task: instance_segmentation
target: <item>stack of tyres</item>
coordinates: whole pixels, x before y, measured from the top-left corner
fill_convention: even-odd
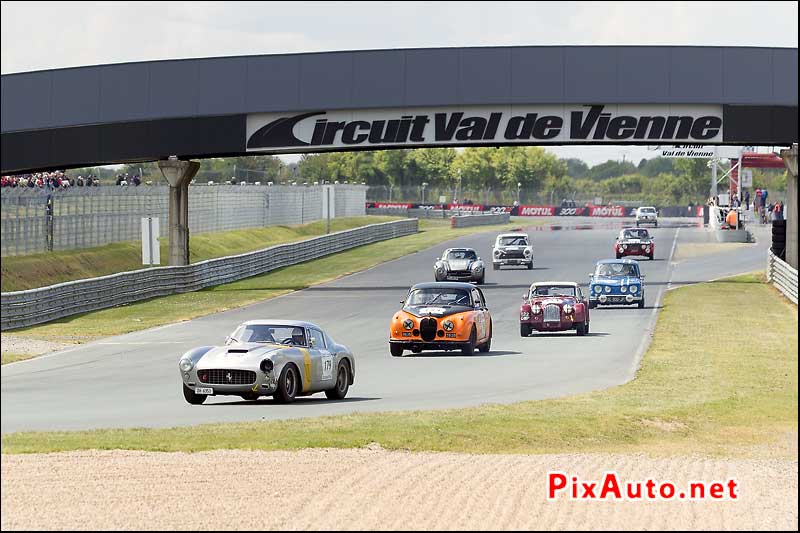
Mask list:
[[[786,226],[786,220],[774,220],[772,223],[772,245],[771,249],[773,253],[781,259],[785,261]]]

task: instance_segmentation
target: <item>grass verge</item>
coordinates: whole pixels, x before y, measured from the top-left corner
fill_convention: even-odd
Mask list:
[[[715,282],[688,286],[667,293],[653,340],[634,381],[614,388],[561,399],[440,411],[363,414],[298,420],[205,425],[166,429],[134,429],[12,434],[2,437],[2,453],[25,453],[88,449],[130,449],[164,451],[195,451],[215,449],[296,449],[308,447],[360,447],[375,441],[389,449],[425,450],[488,453],[641,452],[659,455],[681,454],[748,455],[761,446],[778,447],[778,454],[796,458],[797,444],[781,447],[788,435],[797,435],[798,354],[797,309],[776,296],[758,275],[747,275]]]
[[[141,256],[141,244],[138,240],[111,244],[94,248],[19,256],[4,257],[0,266],[0,291],[5,292],[23,290],[69,281],[94,277],[143,268]],[[274,226],[192,235],[190,241],[190,259],[192,263],[209,259],[248,252],[284,243],[326,234],[326,221],[322,220],[307,224],[292,226]],[[401,217],[362,216],[337,218],[331,221],[331,231],[340,231],[366,225],[400,219]],[[168,262],[168,238],[160,241],[162,264]]]
[[[458,236],[519,226],[519,222],[504,225],[451,229],[447,220],[420,220],[420,233],[368,245],[235,282],[199,291],[156,298],[128,305],[73,316],[37,326],[16,330],[8,333],[20,337],[61,342],[85,342],[194,318],[257,302],[331,280],[435,245]],[[542,221],[525,221],[526,225],[542,224]]]
[[[4,365],[6,364],[24,360],[36,357],[36,354],[31,354],[8,352],[3,352],[0,357],[0,364]]]

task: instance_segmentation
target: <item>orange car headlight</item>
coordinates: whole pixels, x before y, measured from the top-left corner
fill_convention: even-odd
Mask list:
[[[452,331],[454,327],[453,321],[447,320],[442,323],[442,328],[446,331]]]
[[[403,327],[407,330],[411,330],[413,328],[414,324],[412,320],[410,319],[406,319],[403,323]]]

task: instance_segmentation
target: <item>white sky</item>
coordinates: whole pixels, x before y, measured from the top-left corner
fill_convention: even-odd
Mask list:
[[[3,74],[61,67],[177,58],[362,49],[452,46],[524,45],[712,45],[798,47],[798,2],[337,2],[1,2],[0,7],[0,69]],[[591,164],[624,157],[635,162],[655,154],[644,147],[594,147],[566,146],[548,149],[563,157],[579,157]]]

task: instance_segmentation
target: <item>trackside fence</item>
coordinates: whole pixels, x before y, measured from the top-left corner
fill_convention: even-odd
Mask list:
[[[798,271],[782,260],[770,250],[768,251],[767,276],[767,281],[772,284],[791,301],[796,305],[798,302]]]
[[[379,224],[375,224],[291,243],[283,244],[244,254],[208,260],[185,266],[158,267],[63,283],[35,289],[0,294],[1,319],[0,326],[1,331],[39,324],[78,314],[131,303],[155,297],[198,290],[243,279],[364,245],[418,232],[417,218]]]

